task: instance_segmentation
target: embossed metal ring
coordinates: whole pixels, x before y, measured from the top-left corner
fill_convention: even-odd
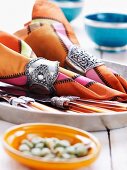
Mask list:
[[[51,98],[51,103],[52,105],[57,107],[58,108],[65,109],[64,103],[66,102],[70,102],[70,100],[65,97],[55,97]]]
[[[79,72],[84,74],[85,73],[89,70],[100,65],[101,65],[105,64],[100,60],[89,54],[82,48],[81,47],[76,45],[72,45],[69,51],[68,55],[66,59],[66,61],[70,66],[71,64],[71,67],[75,69]]]
[[[43,58],[35,58],[37,59],[33,59],[27,64],[25,73],[27,77],[28,81],[28,84],[31,89],[36,91],[40,93],[40,91],[41,91],[46,94],[53,93],[54,91],[53,85],[56,80],[58,75],[59,63],[60,62],[54,61],[50,61]]]

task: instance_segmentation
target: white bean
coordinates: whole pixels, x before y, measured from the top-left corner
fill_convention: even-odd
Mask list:
[[[48,148],[43,148],[41,151],[41,156],[44,156],[51,153],[50,149]]]
[[[28,140],[26,139],[25,138],[22,142],[22,144],[26,144],[27,145],[31,148],[35,147],[34,146],[34,144]]]
[[[19,150],[22,151],[30,151],[30,150],[29,146],[25,144],[21,144],[19,147]]]
[[[44,141],[43,138],[39,137],[33,137],[35,138],[31,139],[31,141],[33,144],[37,144],[43,142]]]
[[[37,156],[41,156],[41,149],[39,148],[33,148],[31,151],[32,155]]]
[[[82,144],[78,145],[77,144],[76,151],[75,152],[78,157],[80,157],[85,156],[88,152],[87,148]]]
[[[75,154],[75,147],[73,146],[68,147],[66,148],[66,152],[70,154]]]
[[[44,147],[44,143],[38,143],[34,146],[37,148],[43,149],[42,148]]]

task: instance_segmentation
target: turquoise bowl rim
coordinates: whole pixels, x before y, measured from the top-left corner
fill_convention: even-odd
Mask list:
[[[54,0],[52,1],[57,4],[59,4],[57,5],[61,8],[82,8],[84,4],[84,1],[79,1],[81,2],[77,1],[79,2],[75,1],[74,2],[72,1],[65,2],[67,1],[63,2],[61,2]]]
[[[89,14],[84,17],[84,21],[85,25],[96,27],[101,28],[111,28],[115,29],[113,28],[118,29],[123,29],[127,28],[127,22],[111,22],[113,23],[109,22],[105,21],[106,22],[101,21],[97,21],[93,19],[88,18],[94,15],[102,14],[109,15],[113,14],[114,15],[122,15],[127,17],[127,14],[119,13],[110,13],[106,12],[104,13],[97,13]]]

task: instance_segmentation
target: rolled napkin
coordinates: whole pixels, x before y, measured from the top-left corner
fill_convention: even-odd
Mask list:
[[[45,0],[36,0],[36,1],[33,8],[32,15],[32,20],[26,24],[25,25],[24,29],[18,31],[14,34],[21,38],[30,45],[33,50],[36,54],[39,57],[43,56],[45,58],[51,60],[58,61],[60,62],[60,66],[67,68],[72,69],[76,72],[80,72],[82,75],[116,90],[120,91],[124,93],[127,93],[127,81],[122,77],[118,74],[106,67],[102,61],[89,54],[82,48],[81,48],[75,35],[70,25],[66,19],[64,15],[57,5],[52,3],[51,1]]]
[[[0,32],[0,81],[20,86],[25,86],[31,90],[37,92],[35,93],[43,94],[47,94],[51,93],[53,95],[63,96],[69,95],[74,96],[78,96],[82,98],[89,99],[110,100],[114,100],[123,101],[127,100],[127,94],[118,91],[110,88],[104,85],[94,81],[90,79],[73,72],[60,67],[59,66],[59,62],[57,61],[50,61],[43,58],[37,58],[35,54],[32,51],[30,47],[21,40],[16,37],[16,36],[8,34],[4,32]],[[24,54],[22,50],[16,50],[18,49],[22,49],[20,44],[25,44],[26,46]],[[30,55],[27,54],[34,54],[34,56],[32,59]],[[31,53],[26,52],[31,50]],[[11,43],[11,42],[15,42],[15,43]]]

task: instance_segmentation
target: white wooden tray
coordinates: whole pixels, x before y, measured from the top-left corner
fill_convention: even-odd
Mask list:
[[[125,127],[127,124],[127,112],[121,112],[114,114],[109,113],[107,114],[81,114],[76,114],[61,112],[60,114],[56,113],[49,113],[38,111],[29,111],[25,109],[19,108],[12,106],[6,104],[0,103],[0,119],[3,120],[16,124],[27,123],[35,122],[52,123],[63,124],[72,126],[86,130],[91,131],[98,131],[102,130],[118,128]]]
[[[17,124],[23,123],[38,122],[45,122],[63,124],[68,125],[80,128],[85,130],[92,131],[97,131],[109,129],[119,128],[127,126],[127,112],[120,112],[113,114],[109,112],[108,114],[102,113],[101,115],[100,113],[94,114],[77,114],[61,112],[60,114],[56,113],[49,113],[38,111],[29,111],[25,109],[15,107],[4,103],[0,103],[0,119]],[[110,66],[111,66],[112,69],[117,70],[126,78],[127,78],[126,69],[127,71],[127,66],[122,65],[118,64],[110,63],[107,61],[106,64]]]

